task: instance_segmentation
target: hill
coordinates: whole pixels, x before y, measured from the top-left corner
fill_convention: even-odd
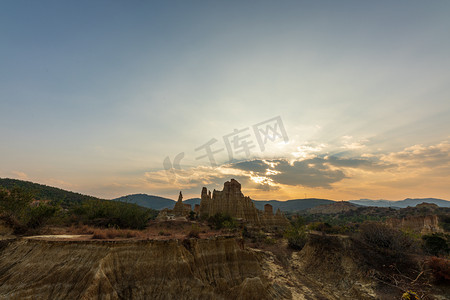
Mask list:
[[[388,207],[405,208],[409,206],[412,207],[422,203],[430,203],[438,205],[440,207],[450,207],[450,201],[445,200],[441,199],[431,198],[407,198],[407,199],[395,201],[387,200],[372,200],[368,199],[352,200],[348,201],[351,203],[366,206]]]
[[[335,201],[324,199],[310,198],[305,199],[296,199],[284,201],[272,200],[265,201],[261,200],[252,200],[258,210],[264,210],[264,205],[269,204],[273,206],[275,212],[278,208],[284,212],[292,212],[304,210],[312,208],[321,205],[335,203]]]
[[[350,203],[346,201],[339,201],[329,204],[321,205],[308,209],[308,213],[315,214],[333,214],[356,210],[358,209],[358,205]]]
[[[114,201],[118,201],[132,203],[136,204],[143,207],[159,210],[166,208],[172,209],[175,205],[175,201],[171,199],[166,198],[152,195],[142,194],[133,194],[113,199]]]
[[[190,204],[191,206],[193,210],[195,208],[193,207],[197,204],[200,205],[201,199],[199,198],[190,198],[192,199],[188,199],[182,202],[186,203],[184,204]]]
[[[275,212],[278,208],[282,211],[287,212],[292,212],[309,209],[321,205],[335,203],[335,201],[323,199],[310,198],[306,199],[296,199],[284,201],[272,200],[265,201],[263,200],[252,200],[258,210],[264,210],[264,204],[271,204]],[[112,200],[133,203],[145,207],[160,210],[167,208],[172,209],[174,206],[176,201],[166,198],[152,195],[142,194],[134,194],[117,198]],[[191,198],[182,202],[191,205],[193,210],[195,204],[200,204],[201,200],[200,198]]]
[[[0,180],[0,206],[1,216],[6,223],[8,227],[13,229],[16,234],[24,234],[28,232],[34,232],[46,224],[70,226],[74,224],[81,223],[92,226],[101,227],[111,227],[141,229],[146,227],[149,220],[155,218],[157,214],[156,210],[145,208],[135,204],[102,199],[31,182],[13,179],[1,179]],[[35,205],[34,200],[46,200],[44,204]]]
[[[0,187],[10,190],[15,187],[20,188],[25,191],[31,193],[36,200],[62,201],[62,204],[67,206],[68,205],[78,204],[86,200],[104,200],[92,196],[84,195],[79,193],[68,191],[58,188],[32,182],[14,179],[4,178],[0,178]]]

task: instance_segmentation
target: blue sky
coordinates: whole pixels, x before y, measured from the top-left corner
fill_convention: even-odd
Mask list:
[[[176,198],[178,190],[183,190],[187,196],[198,196],[203,185],[217,189],[232,176],[240,179],[246,193],[257,199],[281,199],[300,198],[306,195],[335,199],[429,197],[450,198],[449,183],[450,97],[450,3],[446,1],[215,1],[1,1],[0,6],[0,129],[0,176],[26,179],[107,198],[140,192]],[[218,146],[224,148],[223,137],[236,129],[243,129],[280,115],[289,137],[289,144],[275,143],[264,152],[254,149],[250,156],[238,155],[236,162],[230,162],[224,150],[216,158],[220,168],[212,168],[207,160],[195,160],[199,153],[193,150],[216,137]],[[168,180],[162,162],[167,155],[172,161],[179,152],[186,152],[181,164],[183,173],[174,181]],[[256,171],[263,161],[279,163],[266,172]],[[242,169],[243,162],[257,169]]]

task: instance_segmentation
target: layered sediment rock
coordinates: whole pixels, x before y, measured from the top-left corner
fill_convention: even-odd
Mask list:
[[[280,210],[281,209],[277,209],[276,213],[274,215],[272,205],[268,204],[267,203],[264,207],[264,211],[263,216],[261,219],[261,223],[263,226],[270,227],[284,227],[288,225],[289,225],[289,223]]]
[[[206,187],[203,187],[201,194],[200,216],[207,217],[220,213],[228,214],[234,218],[241,219],[252,225],[259,226],[286,226],[288,223],[287,219],[282,215],[281,211],[277,211],[277,215],[274,215],[272,209],[268,208],[264,213],[260,212],[255,206],[250,197],[244,196],[241,190],[241,184],[234,179],[232,179],[225,183],[222,191],[218,191],[214,190],[211,197],[211,191],[208,191]]]
[[[231,181],[225,183],[222,191],[218,191],[214,190],[211,198],[211,192],[207,193],[206,187],[202,188],[200,210],[200,215],[212,216],[218,213],[224,213],[236,218],[245,220],[251,223],[259,225],[261,223],[258,212],[250,198],[243,195],[241,191],[241,184],[232,178]]]
[[[390,227],[405,229],[415,231],[424,234],[439,232],[443,231],[439,226],[439,219],[437,215],[429,215],[425,216],[410,216],[400,219],[392,218],[385,221]]]
[[[279,251],[288,246],[283,242],[279,242],[277,254],[256,249],[246,248],[240,239],[232,238],[146,241],[142,240],[102,241],[44,240],[40,237],[0,239],[0,299],[250,299],[309,299],[313,300],[400,299],[402,290],[390,285],[380,285],[379,276],[392,276],[392,270],[388,267],[397,261],[398,256],[391,256],[353,238],[335,235],[331,236],[311,234],[302,251],[287,252]],[[446,287],[433,286],[431,299],[446,299]],[[416,274],[422,269],[414,269],[415,262],[403,264],[405,274]],[[419,280],[427,282],[422,276]],[[280,257],[286,262],[281,264]]]
[[[211,240],[157,241],[118,241],[114,242],[100,241],[48,241],[28,239],[20,239],[12,241],[0,247],[0,299],[238,299],[240,295],[246,295],[246,299],[268,299],[270,295],[276,294],[264,276],[256,256],[251,251],[241,248],[235,239],[220,238]]]

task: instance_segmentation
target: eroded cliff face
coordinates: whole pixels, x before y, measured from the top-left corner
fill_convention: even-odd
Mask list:
[[[378,296],[375,291],[377,283],[366,275],[371,268],[368,263],[371,257],[375,258],[374,254],[368,248],[357,245],[355,241],[350,238],[343,236],[326,236],[311,234],[308,242],[302,250],[293,254],[291,262],[293,271],[298,276],[306,278],[320,286],[320,291],[327,296],[328,299],[385,299]]]
[[[433,233],[438,232],[444,232],[439,226],[439,219],[437,215],[427,215],[425,216],[410,216],[400,219],[392,218],[385,221],[390,226],[396,228],[411,230],[425,234]]]
[[[277,296],[277,291],[273,289],[265,277],[255,254],[251,251],[243,249],[235,239],[220,238],[215,240],[153,241],[118,241],[114,242],[74,241],[56,241],[25,239],[3,241],[0,259],[0,298],[5,299],[239,299],[268,299]]]
[[[69,240],[65,241],[19,238],[0,241],[0,299],[302,299],[306,300],[319,299],[347,300],[362,299],[399,299],[402,293],[396,288],[388,289],[373,277],[382,278],[385,271],[392,263],[385,255],[354,239],[343,236],[312,235],[303,250],[283,253],[283,263],[277,253],[244,247],[240,239],[234,238],[171,240],[77,241]],[[277,248],[284,248],[286,244],[278,244]],[[446,292],[438,291],[442,296]],[[445,299],[439,297],[429,299]]]
[[[244,247],[240,239],[230,238],[148,241],[127,240],[121,241],[64,241],[21,238],[0,241],[0,299],[377,299],[372,291],[370,282],[363,279],[357,260],[353,261],[348,255],[346,241],[338,238],[333,242],[320,236],[320,242],[311,239],[302,251],[287,256],[288,263],[283,266],[273,253]]]

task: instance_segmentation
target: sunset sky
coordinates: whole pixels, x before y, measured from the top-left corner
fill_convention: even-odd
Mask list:
[[[259,200],[313,197],[341,200],[366,198],[396,200],[407,198],[432,197],[450,200],[450,1],[60,1],[14,1],[0,1],[0,177],[23,179],[108,199],[134,193],[144,193],[176,199],[181,189],[186,198],[199,197],[202,186],[221,190],[225,181],[235,178],[242,183],[244,194]],[[203,146],[209,142],[216,165],[211,163]],[[258,132],[263,139],[261,145],[257,139]]]

